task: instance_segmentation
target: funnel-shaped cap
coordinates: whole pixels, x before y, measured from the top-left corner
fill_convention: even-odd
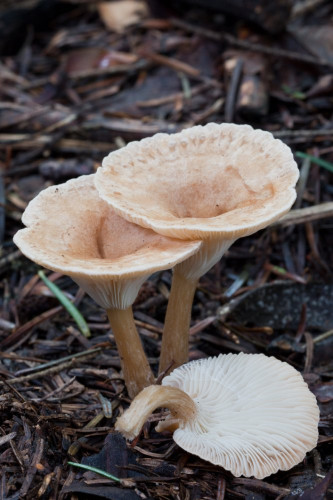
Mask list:
[[[28,258],[45,267],[69,275],[105,309],[114,308],[125,309],[133,303],[141,285],[149,275],[156,271],[169,268],[194,254],[200,246],[200,242],[186,242],[167,238],[129,222],[117,215],[113,209],[99,197],[94,184],[94,175],[80,177],[57,186],[49,187],[32,200],[23,214],[22,221],[28,227],[17,232],[14,238],[15,243]]]
[[[205,126],[197,126],[173,135],[161,134],[132,143],[106,157],[101,168],[97,171],[95,181],[99,193],[120,214],[130,220],[164,235],[185,239],[224,239],[232,240],[252,233],[276,220],[289,210],[295,199],[295,186],[299,173],[290,148],[267,132],[256,130],[247,125],[219,124],[212,123]]]

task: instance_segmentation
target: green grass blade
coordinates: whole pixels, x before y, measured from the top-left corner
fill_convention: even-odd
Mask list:
[[[273,265],[271,266],[272,270],[273,270],[282,275],[286,274],[287,273],[286,269],[285,269],[281,267],[276,265]]]
[[[303,92],[297,90],[293,90],[292,88],[287,85],[282,85],[282,89],[286,94],[295,99],[303,100],[306,98],[306,94]]]
[[[42,280],[48,288],[49,288],[59,301],[73,318],[77,325],[80,330],[85,337],[90,337],[91,335],[89,328],[84,318],[75,306],[63,293],[59,287],[52,282],[47,278],[42,270],[38,270],[38,275]]]
[[[98,474],[114,481],[121,483],[121,480],[115,476],[104,471],[98,468],[91,466],[77,463],[68,461],[68,464],[82,469],[97,473]]]
[[[324,168],[332,173],[333,173],[333,163],[331,163],[327,161],[309,154],[303,152],[297,151],[295,154],[296,157],[309,159],[311,162],[316,164]]]

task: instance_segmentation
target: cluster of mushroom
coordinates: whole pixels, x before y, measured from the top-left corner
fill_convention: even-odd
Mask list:
[[[27,227],[16,234],[14,240],[25,255],[45,267],[69,275],[100,305],[106,309],[118,348],[125,382],[131,399],[155,381],[135,326],[131,307],[143,282],[155,271],[173,268],[173,279],[163,333],[159,373],[182,365],[188,361],[188,334],[193,297],[199,278],[213,266],[235,240],[265,227],[288,211],[295,200],[295,186],[298,176],[297,166],[288,147],[268,133],[245,125],[210,124],[194,127],[173,135],[161,134],[132,143],[106,157],[96,174],[72,180],[64,184],[47,188],[29,204],[22,219]],[[163,424],[159,429],[176,427],[175,438],[186,450],[190,432],[209,434],[207,425],[199,422],[197,415],[201,412],[201,408],[188,402],[194,420],[189,432],[184,423],[189,420],[171,406],[172,412],[177,418]],[[237,451],[236,437],[230,434],[232,445],[219,448],[219,457],[230,455],[230,447],[235,446],[235,454],[247,456],[247,469],[233,465],[236,459],[215,461],[236,474],[259,474],[257,465],[260,460],[251,446]],[[163,385],[181,387],[186,394],[186,386],[177,386],[178,374],[190,373],[190,363],[164,379]],[[298,459],[315,441],[304,439],[304,444],[291,455]],[[146,388],[138,398],[155,397],[160,387]],[[152,406],[145,402],[146,407],[168,406],[168,400],[157,398]],[[291,462],[284,457],[269,470],[286,467]],[[278,446],[270,443],[266,456],[275,456]],[[194,452],[209,460],[196,437],[199,448]],[[118,428],[132,436],[125,426],[125,416]],[[208,391],[208,382],[201,377],[203,389]],[[238,359],[240,366],[247,361],[241,355]],[[256,432],[253,427],[250,433],[255,440]],[[203,399],[208,401],[211,397],[208,392]],[[305,405],[314,399],[304,398]],[[233,398],[240,397],[230,389]],[[218,380],[225,374],[222,370]],[[224,393],[229,391],[227,383]]]
[[[172,364],[173,369],[188,361],[188,335],[193,297],[199,278],[217,262],[236,239],[249,235],[265,227],[289,211],[296,197],[295,186],[299,173],[290,148],[267,132],[244,125],[210,123],[205,126],[192,127],[174,135],[160,134],[130,144],[106,157],[96,174],[95,183],[100,196],[120,215],[130,221],[165,236],[185,241],[202,240],[197,252],[174,267],[173,279],[163,333],[159,373],[163,372]]]

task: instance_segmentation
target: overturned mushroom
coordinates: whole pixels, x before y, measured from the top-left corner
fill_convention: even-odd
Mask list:
[[[287,470],[302,461],[306,453],[316,446],[318,435],[319,410],[314,396],[310,391],[299,372],[288,364],[262,354],[240,354],[223,355],[191,362],[175,370],[162,381],[163,386],[153,386],[146,388],[135,398],[130,407],[116,422],[116,427],[127,439],[132,439],[138,435],[145,420],[158,407],[170,408],[170,416],[158,425],[157,430],[174,430],[173,438],[180,447],[214,464],[219,465],[232,472],[236,476],[252,476],[261,479],[280,470]]]
[[[93,175],[79,177],[61,185],[50,187],[40,193],[28,206],[21,220],[28,227],[17,232],[14,238],[15,243],[27,257],[45,267],[68,275],[76,282],[102,307],[106,309],[118,348],[126,385],[130,396],[133,397],[142,389],[153,382],[154,378],[142,346],[135,326],[131,307],[143,282],[155,271],[169,268],[191,255],[200,247],[200,242],[183,242],[165,237],[131,223],[118,216],[111,207],[100,198],[94,186]]]
[[[199,278],[213,266],[236,239],[253,233],[263,228],[286,213],[294,202],[296,194],[294,189],[298,176],[298,168],[288,147],[269,133],[261,130],[253,130],[249,125],[213,124],[197,126],[173,135],[159,134],[141,141],[128,144],[125,148],[112,153],[104,159],[102,168],[97,171],[95,182],[100,195],[123,217],[166,236],[187,240],[202,239],[204,243],[198,253],[175,267],[172,286],[163,335],[160,366],[160,371],[164,371],[173,360],[177,367],[188,360],[188,331],[193,297]],[[135,178],[135,190],[131,180]]]

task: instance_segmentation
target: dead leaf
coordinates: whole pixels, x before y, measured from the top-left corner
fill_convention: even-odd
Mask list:
[[[123,468],[131,464],[136,464],[136,455],[127,447],[126,440],[118,433],[110,433],[106,438],[102,449],[98,454],[83,458],[82,462],[83,464],[93,466],[112,474],[119,478],[127,478],[140,476],[142,474]]]
[[[328,74],[319,78],[319,79],[315,84],[308,92],[307,90],[306,96],[307,98],[319,96],[324,95],[331,95],[331,94],[333,90],[333,74]]]
[[[107,28],[120,33],[124,31],[129,26],[135,24],[148,15],[148,9],[146,3],[142,1],[126,0],[110,2],[102,2],[98,4],[98,10],[102,20]]]
[[[333,383],[327,383],[318,385],[312,387],[312,391],[316,396],[319,402],[324,403],[325,403],[329,402],[333,400]]]
[[[312,26],[292,27],[292,35],[311,53],[316,56],[324,62],[331,64],[333,63],[333,25],[323,25],[319,26],[316,25]]]
[[[91,485],[87,485],[80,481],[73,481],[69,486],[65,486],[62,491],[63,494],[68,493],[74,493],[81,494],[79,498],[99,498],[111,500],[136,500],[142,498],[131,490],[124,489],[112,486],[105,484],[101,486]]]
[[[101,48],[99,47],[90,47],[85,49],[70,51],[64,58],[64,67],[67,74],[72,77],[76,77],[87,72],[87,71],[96,69],[109,68],[115,66],[126,65],[134,63],[138,60],[138,57],[134,54]]]
[[[328,496],[326,497],[326,493],[331,483],[333,476],[333,467],[332,467],[324,479],[317,484],[313,489],[309,489],[300,495],[295,498],[298,500],[323,500],[326,498],[328,499]]]

